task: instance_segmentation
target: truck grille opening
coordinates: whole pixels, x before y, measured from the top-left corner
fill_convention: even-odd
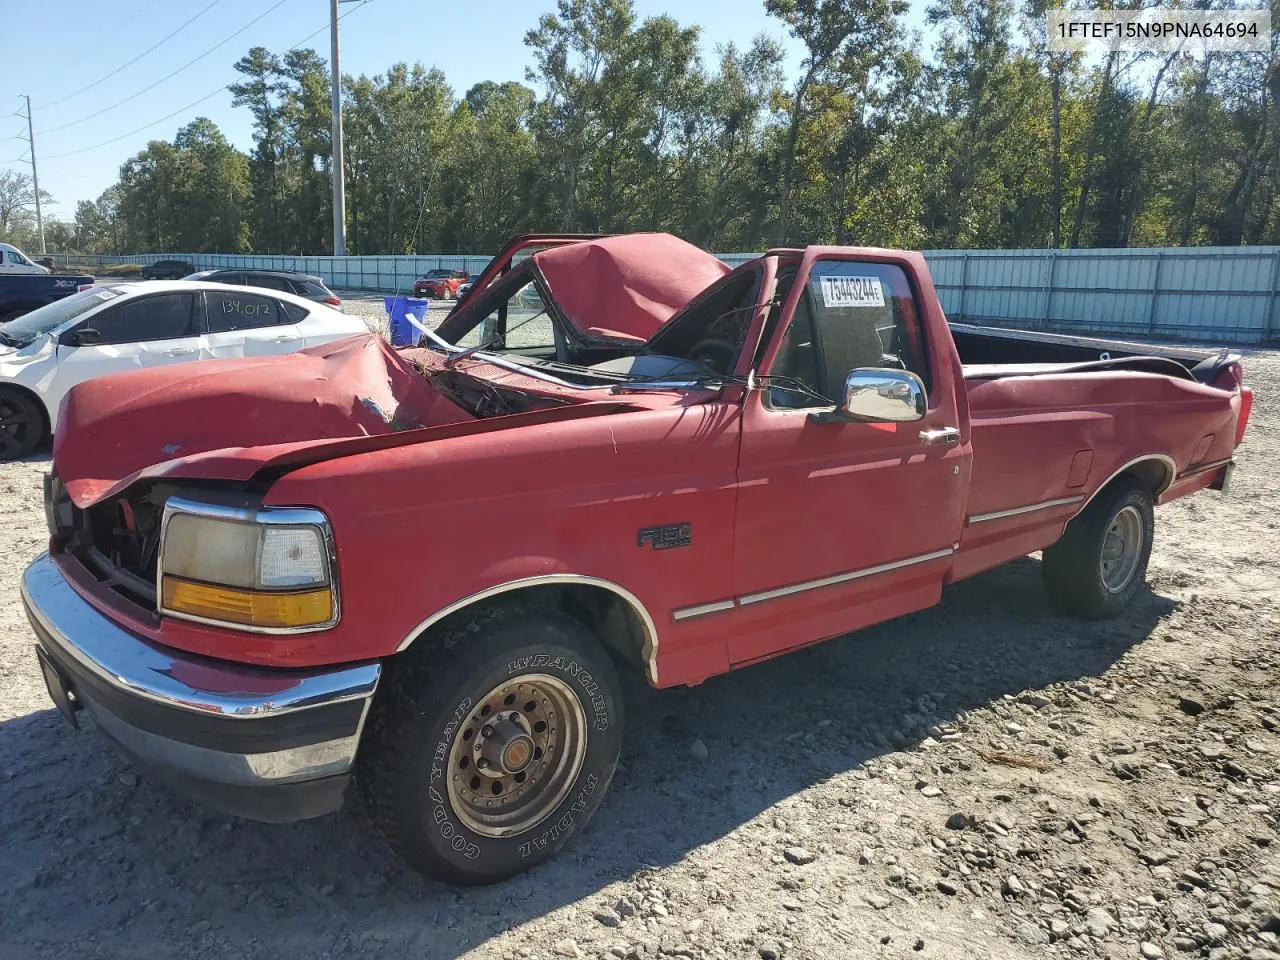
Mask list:
[[[137,491],[82,509],[71,502],[55,475],[48,475],[45,485],[46,513],[55,548],[70,552],[101,583],[132,604],[154,613],[157,609],[155,583],[163,500],[157,504],[149,491]]]

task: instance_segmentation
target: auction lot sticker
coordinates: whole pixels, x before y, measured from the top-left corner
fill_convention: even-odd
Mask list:
[[[885,302],[880,281],[877,277],[855,276],[820,276],[823,305],[829,308],[852,307],[884,307]]]

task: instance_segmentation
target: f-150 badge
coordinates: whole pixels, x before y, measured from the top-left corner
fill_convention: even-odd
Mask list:
[[[649,543],[655,551],[689,546],[691,542],[691,523],[679,523],[668,525],[643,528],[638,531],[637,545],[642,547]]]

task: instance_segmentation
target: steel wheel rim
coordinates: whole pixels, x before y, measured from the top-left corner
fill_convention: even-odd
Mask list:
[[[588,731],[585,712],[573,690],[562,680],[545,674],[526,674],[504,681],[478,700],[455,732],[449,755],[448,793],[452,808],[461,821],[475,833],[490,837],[510,837],[527,831],[541,823],[565,798],[580,772],[585,756]]]
[[[1122,592],[1130,583],[1136,574],[1143,547],[1144,534],[1142,516],[1137,507],[1130,505],[1121,509],[1111,520],[1105,533],[1101,553],[1100,570],[1103,586],[1112,593]]]

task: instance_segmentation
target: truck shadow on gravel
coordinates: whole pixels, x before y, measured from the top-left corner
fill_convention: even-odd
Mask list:
[[[452,890],[422,880],[381,849],[348,813],[285,827],[229,820],[174,797],[123,762],[92,728],[76,734],[50,709],[0,725],[0,957],[56,944],[88,956],[329,956],[356,950],[429,957],[454,957],[510,928],[586,897],[649,866],[672,864],[817,782],[848,773],[879,753],[920,743],[934,724],[947,723],[1006,694],[1101,674],[1173,610],[1174,602],[1147,593],[1119,620],[1091,624],[1059,617],[1049,609],[1040,585],[1039,562],[1028,558],[951,588],[939,607],[687,689],[654,691],[637,682],[627,692],[629,734],[612,792],[584,836],[558,859],[522,877],[491,888]],[[762,872],[777,850],[758,849]]]

